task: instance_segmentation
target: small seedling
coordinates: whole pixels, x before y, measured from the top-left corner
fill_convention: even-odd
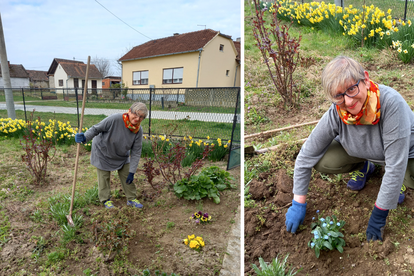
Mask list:
[[[332,218],[328,216],[325,218],[319,218],[319,210],[317,211],[318,217],[315,222],[312,222],[311,226],[312,230],[311,232],[314,236],[308,243],[309,247],[315,250],[316,257],[319,258],[321,250],[332,250],[337,249],[341,254],[343,251],[343,246],[345,246],[345,241],[341,238],[345,236],[339,231],[343,228],[345,224],[345,220],[338,221],[335,215],[332,216]],[[314,216],[312,220],[316,220]]]

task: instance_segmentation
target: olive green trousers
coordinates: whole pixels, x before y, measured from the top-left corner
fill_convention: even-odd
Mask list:
[[[346,173],[362,169],[364,164],[365,159],[350,156],[347,153],[341,145],[341,144],[334,140],[329,147],[327,151],[320,161],[315,165],[314,169],[320,172],[324,173],[335,174]],[[414,189],[414,159],[409,159],[408,162],[403,183],[405,186]]]
[[[104,202],[110,199],[111,190],[110,187],[110,181],[111,171],[104,171],[97,168],[98,186],[98,195],[100,202]],[[131,200],[136,199],[136,187],[134,183],[126,184],[126,180],[128,176],[129,172],[129,164],[125,164],[121,169],[118,170],[119,181],[120,180],[122,188],[126,196],[127,200]]]

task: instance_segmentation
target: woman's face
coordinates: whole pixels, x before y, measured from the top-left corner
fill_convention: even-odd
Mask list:
[[[344,101],[339,107],[353,115],[357,115],[361,110],[366,100],[367,96],[367,92],[370,87],[369,77],[368,72],[365,71],[365,79],[360,81],[358,86],[359,92],[355,97],[352,97],[344,96]],[[336,94],[342,93],[352,86],[356,85],[358,81],[351,80],[347,82],[346,81],[344,85],[343,86],[338,88]]]
[[[139,112],[138,110],[137,114],[131,112],[130,108],[128,111],[129,122],[130,120],[131,124],[135,126],[136,125],[139,123],[141,123],[144,118],[145,120],[145,117],[140,110]]]

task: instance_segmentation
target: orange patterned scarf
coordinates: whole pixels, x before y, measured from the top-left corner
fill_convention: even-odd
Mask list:
[[[124,113],[123,116],[123,120],[126,128],[127,128],[131,131],[136,134],[136,132],[137,134],[140,128],[140,123],[136,125],[132,125],[132,124],[129,120],[128,113]]]
[[[353,115],[350,113],[342,109],[337,105],[336,107],[338,114],[343,122],[346,124],[363,125],[375,125],[379,122],[380,116],[380,92],[377,84],[376,84],[370,80],[370,88],[367,92],[367,98],[361,110],[357,115]]]

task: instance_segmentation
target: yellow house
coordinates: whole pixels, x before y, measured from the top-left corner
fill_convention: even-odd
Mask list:
[[[148,87],[163,88],[216,87],[240,87],[241,78],[240,67],[240,41],[232,41],[231,37],[210,29],[181,34],[175,34],[169,37],[149,41],[145,43],[135,47],[119,59],[122,63],[122,82],[129,88],[150,88]]]

